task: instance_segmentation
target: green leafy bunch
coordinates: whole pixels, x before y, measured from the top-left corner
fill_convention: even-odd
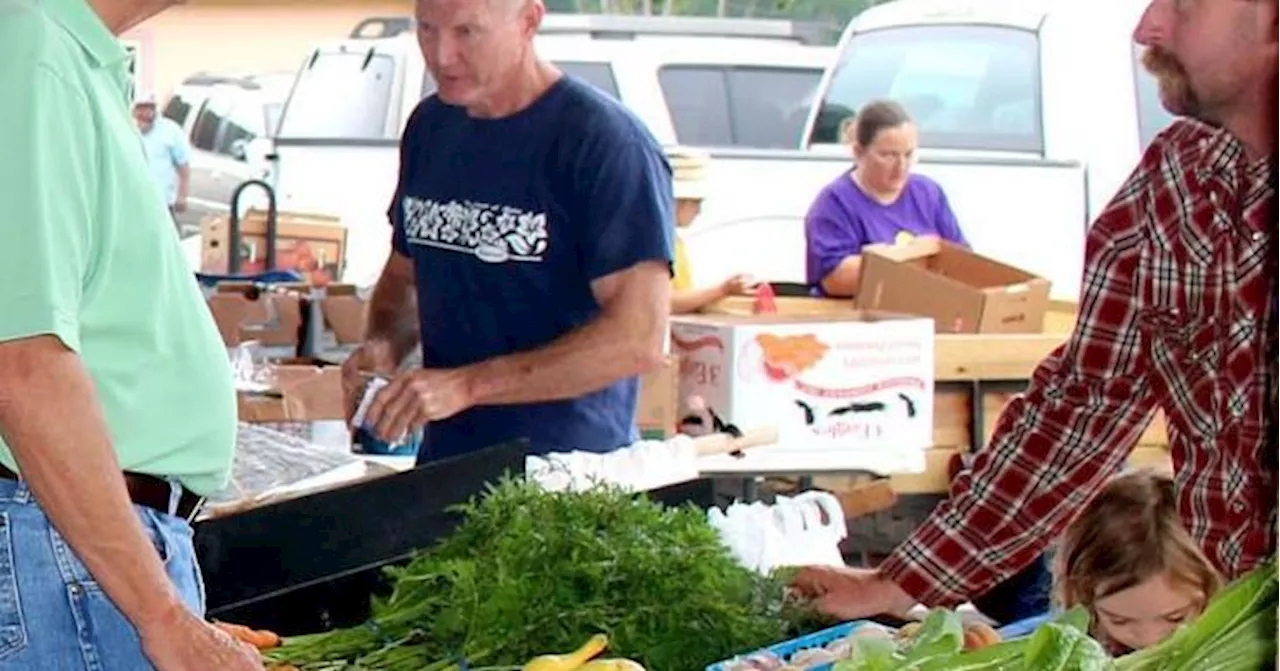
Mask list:
[[[363,657],[378,649],[412,647],[426,660],[460,656],[491,665],[518,665],[539,654],[573,651],[595,632],[610,635],[610,655],[633,658],[651,669],[666,671],[701,671],[710,663],[783,640],[797,632],[788,623],[800,622],[808,614],[784,601],[784,576],[762,576],[738,564],[700,510],[692,506],[669,508],[624,490],[602,486],[583,492],[549,492],[522,480],[506,478],[458,509],[464,519],[455,532],[402,568],[391,571],[395,586],[389,598],[375,603],[373,620],[362,627],[291,641],[271,659],[301,666]]]

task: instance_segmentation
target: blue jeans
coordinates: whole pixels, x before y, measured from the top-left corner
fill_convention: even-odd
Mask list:
[[[136,631],[112,603],[35,502],[25,483],[0,479],[0,671],[154,671],[145,657]],[[204,614],[203,585],[194,553],[191,527],[181,519],[135,505],[141,523],[185,602],[193,611]]]
[[[1047,555],[1042,554],[1026,568],[995,586],[981,597],[972,600],[973,605],[981,612],[1002,626],[1049,612],[1051,604],[1052,578]]]

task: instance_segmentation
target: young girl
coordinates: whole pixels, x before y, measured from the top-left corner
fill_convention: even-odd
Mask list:
[[[1057,550],[1055,574],[1058,597],[1063,607],[1086,606],[1092,615],[1094,637],[1116,654],[1149,647],[1165,639],[1181,624],[1198,616],[1221,583],[1221,578],[1182,525],[1176,506],[1172,479],[1149,471],[1134,471],[1117,477],[1092,501],[1065,534]]]

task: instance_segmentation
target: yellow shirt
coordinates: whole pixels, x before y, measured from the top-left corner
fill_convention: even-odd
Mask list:
[[[672,290],[678,292],[693,290],[693,284],[691,270],[684,244],[678,235],[675,239],[674,252],[673,273],[671,282]]]

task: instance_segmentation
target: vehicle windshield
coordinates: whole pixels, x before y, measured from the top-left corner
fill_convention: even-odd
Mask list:
[[[339,139],[362,140],[394,138],[387,130],[388,109],[393,99],[394,60],[389,56],[368,51],[331,50],[316,52],[303,65],[279,121],[278,136],[282,138],[307,139]]]
[[[1034,32],[1008,27],[964,25],[950,26],[925,25],[880,29],[854,35],[846,44],[822,103],[809,140],[813,144],[839,143],[841,126],[863,105],[876,99],[892,99],[902,104],[918,124],[921,147],[945,149],[970,149],[1043,153],[1043,136],[1041,122],[1038,37]]]

